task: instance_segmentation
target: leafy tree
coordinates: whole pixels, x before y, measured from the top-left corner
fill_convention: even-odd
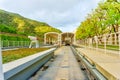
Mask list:
[[[93,14],[89,14],[86,19],[87,20],[83,21],[77,29],[76,34],[77,36],[76,37],[77,39],[81,39],[95,36],[96,35],[98,36],[102,34],[109,33],[118,32],[118,28],[120,24],[120,4],[118,0],[108,0],[105,2],[101,2],[97,8],[91,13]]]

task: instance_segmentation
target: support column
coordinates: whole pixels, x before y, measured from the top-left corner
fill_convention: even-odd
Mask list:
[[[48,39],[48,43],[50,44],[50,36]]]
[[[60,47],[62,44],[62,34],[58,35],[60,36]]]
[[[74,32],[74,44],[76,44],[76,34]]]
[[[46,43],[46,34],[44,34],[44,46]]]
[[[57,44],[60,45],[60,34],[58,34],[58,37]]]

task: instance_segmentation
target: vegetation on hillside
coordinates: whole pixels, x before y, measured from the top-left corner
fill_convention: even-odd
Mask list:
[[[24,36],[14,36],[3,34],[0,35],[1,36],[1,40],[8,41],[29,41],[30,39]]]
[[[23,17],[22,16],[18,14],[12,13],[2,10],[0,10],[0,32],[4,32],[8,33],[19,34],[28,36],[29,35],[36,35],[42,37],[43,37],[43,34],[47,32],[60,32],[58,33],[62,32],[58,29],[54,28],[47,24],[43,22],[40,22],[33,20]]]
[[[90,14],[88,15],[85,21],[83,21],[77,29],[76,34],[76,38],[79,39],[83,39],[95,36],[97,36],[108,33],[118,32],[118,28],[120,24],[120,2],[116,0],[108,0],[104,2],[101,2],[97,8]]]

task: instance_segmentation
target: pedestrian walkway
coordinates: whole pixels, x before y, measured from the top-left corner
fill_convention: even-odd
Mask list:
[[[95,64],[96,68],[104,75],[110,80],[120,80],[120,55],[118,54],[113,53],[102,50],[93,49],[85,48],[77,48],[78,51],[88,59],[86,60],[88,60],[93,64]]]
[[[84,71],[81,70],[79,65],[76,59],[75,58],[74,54],[73,54],[71,49],[69,48],[71,47],[65,46],[63,47],[62,47],[57,51],[55,53],[56,57],[54,61],[46,71],[41,74],[43,75],[40,75],[38,80],[88,80],[86,75],[85,75]]]

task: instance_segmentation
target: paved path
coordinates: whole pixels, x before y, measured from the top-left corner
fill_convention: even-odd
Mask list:
[[[61,47],[55,54],[57,57],[56,56],[55,60],[45,72],[41,75],[40,75],[38,80],[88,80],[83,71],[81,71],[80,67],[77,61],[76,60],[74,55],[71,50],[69,46],[63,46],[65,47]]]
[[[115,54],[113,53],[107,52],[100,50],[91,49],[85,48],[77,48],[77,49],[81,54],[85,55],[86,58],[91,62],[95,64],[96,64],[97,69],[103,74],[110,80],[120,80],[120,55],[119,54]]]

